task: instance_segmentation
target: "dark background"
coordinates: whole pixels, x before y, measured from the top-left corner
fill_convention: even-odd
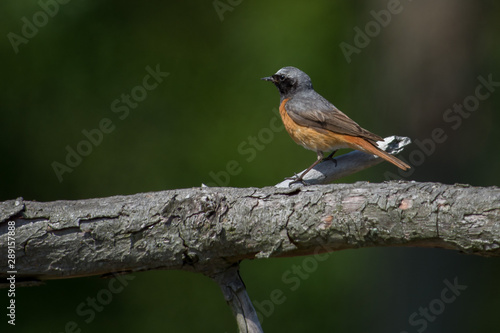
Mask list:
[[[401,1],[396,14],[383,16],[394,1],[234,1],[220,0],[230,8],[219,16],[212,1],[70,1],[55,12],[54,2],[34,1],[3,0],[0,4],[2,41],[0,45],[0,106],[2,113],[0,132],[0,201],[21,196],[28,200],[79,199],[199,186],[203,183],[239,187],[272,185],[312,164],[316,155],[295,144],[284,131],[270,131],[279,98],[275,87],[258,79],[291,64],[310,74],[316,90],[364,127],[382,136],[397,134],[411,137],[414,142],[401,156],[415,167],[401,179],[487,186],[500,184],[498,143],[500,87],[462,116],[447,110],[466,101],[473,103],[479,76],[500,83],[500,5],[494,1],[443,0]],[[296,265],[313,265],[308,257],[246,261],[240,270],[251,298],[264,316],[263,327],[266,332],[485,332],[498,331],[500,260],[435,249],[374,248],[338,252],[310,267],[310,272],[293,291],[282,277]],[[17,289],[16,332],[64,332],[69,321],[83,332],[235,332],[236,324],[216,284],[203,276],[174,270],[139,273],[89,321],[75,310],[89,298],[104,295],[110,282],[96,277],[47,282],[43,287]],[[60,181],[53,169],[54,162],[65,164],[68,146],[73,150],[86,139],[82,131],[96,129],[105,117],[115,126]],[[126,115],[113,112],[111,102],[142,84],[148,66],[155,68],[170,74]],[[468,287],[425,326],[408,322],[412,313],[438,303],[447,281],[455,281]],[[342,180],[379,182],[400,176],[394,166],[386,163]],[[13,47],[10,32],[22,37],[23,18],[32,23],[35,16],[40,26],[26,42]],[[283,295],[272,311],[264,306],[276,288]],[[431,143],[432,131],[441,128],[446,136],[445,142]],[[229,177],[222,176],[231,160],[240,167]],[[358,48],[347,58],[340,45]],[[0,297],[2,312],[6,312],[6,289]],[[54,17],[39,13],[45,5]],[[368,26],[371,36],[360,35]],[[8,321],[2,313],[2,326]]]

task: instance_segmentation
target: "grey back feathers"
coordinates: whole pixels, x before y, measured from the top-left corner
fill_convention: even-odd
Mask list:
[[[280,69],[277,73],[273,75],[273,81],[280,91],[281,101],[289,99],[286,105],[286,110],[289,116],[299,125],[332,131],[336,133],[362,137],[374,145],[376,141],[383,139],[381,137],[366,130],[361,127],[313,89],[310,77],[302,71],[294,67],[289,66]]]

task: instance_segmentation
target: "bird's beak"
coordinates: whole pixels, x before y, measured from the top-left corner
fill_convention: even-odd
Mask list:
[[[260,79],[266,81],[274,82],[274,78],[271,76],[267,77],[264,77]]]

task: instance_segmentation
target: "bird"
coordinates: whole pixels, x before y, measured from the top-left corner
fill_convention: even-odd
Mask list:
[[[279,112],[285,128],[293,140],[298,144],[317,153],[317,160],[301,174],[294,177],[292,182],[302,182],[305,175],[320,162],[327,159],[332,159],[338,149],[349,148],[375,155],[393,164],[402,170],[406,170],[411,168],[408,164],[380,149],[377,145],[377,141],[383,140],[383,138],[363,128],[314,90],[310,77],[306,73],[295,67],[289,66],[280,69],[273,75],[261,79],[272,82],[278,89],[280,94]],[[324,152],[332,152],[325,159]]]

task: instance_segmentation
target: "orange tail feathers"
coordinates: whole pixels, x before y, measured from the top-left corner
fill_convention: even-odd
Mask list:
[[[360,137],[346,136],[347,140],[351,146],[351,148],[363,151],[367,153],[373,154],[393,164],[399,168],[405,171],[411,168],[410,166],[394,156],[389,154],[375,146],[368,141]]]

